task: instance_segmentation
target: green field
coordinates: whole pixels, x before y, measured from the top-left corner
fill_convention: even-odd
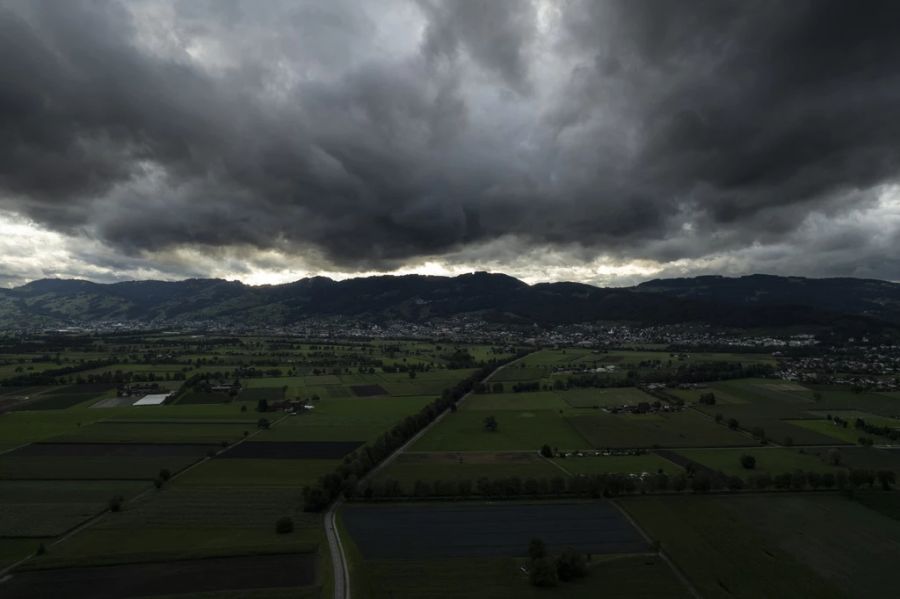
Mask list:
[[[459,558],[435,560],[370,560],[354,570],[354,595],[374,599],[391,599],[399,597],[414,599],[594,599],[598,597],[626,597],[634,599],[670,598],[675,599],[691,597],[665,563],[655,556],[641,557],[595,558],[590,564],[588,576],[584,579],[561,584],[553,589],[540,589],[530,585],[520,567],[523,561],[512,558]]]
[[[727,474],[745,477],[755,473],[765,473],[774,475],[801,470],[807,472],[836,472],[841,469],[830,465],[825,461],[810,453],[802,453],[795,449],[767,447],[756,447],[740,449],[684,449],[677,452],[685,457],[710,468]],[[754,469],[750,470],[743,468],[740,460],[743,455],[751,455],[757,460]]]
[[[708,497],[701,496],[625,498],[619,501],[652,538],[659,540],[663,549],[684,572],[704,597],[789,597],[802,588],[805,597],[880,597],[893,595],[894,583],[886,573],[895,565],[896,546],[900,540],[900,523],[862,505],[834,494],[771,495]]]
[[[282,459],[213,459],[192,470],[179,478],[179,484],[195,486],[265,486],[292,487],[299,490],[304,486],[315,483],[320,476],[330,472],[340,464],[340,460]]]
[[[466,480],[475,481],[482,477],[493,479],[516,477],[523,478],[551,478],[565,475],[565,473],[535,452],[496,453],[488,452],[444,452],[439,453],[404,453],[380,472],[376,480],[381,481],[392,479],[400,482],[405,485],[411,485],[417,480],[433,482],[440,480]]]
[[[717,423],[710,419],[690,409],[675,413],[621,414],[605,414],[577,415],[567,419],[571,424],[587,441],[589,446],[597,448],[622,448],[744,446],[753,444],[752,440]]]
[[[576,449],[585,447],[587,443],[571,425],[569,420],[553,410],[535,410],[531,411],[505,410],[494,414],[499,425],[497,431],[491,432],[485,429],[484,420],[490,413],[480,410],[462,410],[450,414],[411,447],[411,451],[485,451],[538,450],[544,443],[562,449]]]
[[[660,470],[669,475],[683,471],[681,467],[666,459],[652,453],[642,455],[630,456],[603,456],[573,457],[555,460],[559,467],[569,472],[573,475],[592,475],[608,473],[629,474],[655,473]]]

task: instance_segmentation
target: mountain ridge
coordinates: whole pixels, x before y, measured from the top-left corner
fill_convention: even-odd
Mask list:
[[[39,279],[11,289],[0,289],[0,326],[78,324],[114,320],[165,323],[196,321],[284,325],[312,317],[344,317],[421,321],[464,314],[476,314],[488,320],[549,325],[593,321],[619,321],[653,324],[692,322],[741,327],[805,325],[825,326],[837,319],[900,324],[900,284],[874,279],[785,277],[761,274],[733,277],[711,275],[689,278],[656,279],[631,287],[602,287],[576,282],[552,282],[529,284],[503,273],[474,272],[452,277],[429,275],[383,275],[338,280],[317,276],[277,285],[254,285],[214,278],[195,278],[178,281],[145,280],[101,283],[80,279]]]

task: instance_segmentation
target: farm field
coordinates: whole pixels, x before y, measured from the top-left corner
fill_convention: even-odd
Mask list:
[[[400,454],[394,461],[378,473],[377,481],[395,480],[405,485],[411,485],[418,480],[431,482],[438,481],[463,480],[476,481],[482,477],[492,479],[512,477],[529,478],[552,478],[566,474],[561,470],[535,452],[468,452],[408,452]]]
[[[475,371],[481,361],[511,355],[488,347],[413,343],[291,343],[262,338],[214,340],[196,337],[159,337],[171,363],[142,363],[132,345],[118,352],[119,338],[94,341],[95,352],[59,352],[61,363],[78,374],[38,376],[38,369],[27,370],[37,383],[6,388],[0,374],[0,570],[41,549],[42,554],[25,561],[0,581],[0,596],[19,597],[53,591],[73,597],[99,596],[92,590],[101,584],[105,597],[131,597],[139,587],[141,595],[224,597],[327,597],[331,587],[331,565],[320,514],[303,512],[305,487],[318,485],[320,477],[334,472],[348,454],[373,441]],[[175,392],[164,405],[133,406],[142,395]],[[278,405],[290,401],[308,405],[304,410]],[[289,519],[289,530],[276,531],[276,522]],[[77,370],[81,360],[92,367]]]
[[[488,415],[485,411],[462,409],[449,415],[411,447],[410,451],[484,451],[537,450],[545,443],[561,449],[575,449],[587,446],[587,442],[571,424],[570,420],[552,410],[506,410],[495,415],[499,426],[495,432],[485,431],[484,420]]]
[[[768,447],[737,449],[689,449],[677,450],[678,454],[709,468],[729,475],[746,476],[753,474],[765,473],[775,475],[801,470],[805,472],[834,473],[843,469],[831,465],[816,455],[795,449]],[[751,471],[741,466],[741,458],[744,454],[756,458],[755,466]]]
[[[654,473],[661,471],[669,475],[681,472],[682,468],[676,464],[664,458],[653,453],[647,453],[642,455],[630,455],[620,456],[616,455],[575,457],[554,460],[558,467],[574,475],[592,475],[608,473],[630,474]]]
[[[629,497],[618,501],[653,539],[657,540],[704,597],[735,597],[788,596],[801,587],[809,597],[882,597],[892,594],[893,582],[882,574],[894,566],[896,545],[900,540],[900,523],[856,502],[837,495],[781,494],[775,495],[709,497],[697,496],[671,497]],[[840,521],[840,526],[829,525]]]
[[[493,359],[524,355],[523,348],[406,340],[315,340],[263,335],[124,333],[115,335],[41,336],[37,351],[9,338],[0,378],[0,597],[24,597],[36,591],[85,598],[98,586],[111,599],[135,596],[221,599],[290,597],[333,599],[335,572],[324,511],[339,497],[336,523],[349,560],[350,582],[356,597],[486,598],[691,597],[691,592],[663,557],[671,559],[705,598],[788,596],[798,587],[817,597],[888,597],[893,589],[879,577],[900,545],[900,509],[890,477],[883,473],[848,490],[854,469],[900,473],[900,452],[877,439],[875,448],[858,445],[857,417],[879,427],[900,424],[896,394],[763,378],[782,362],[770,353],[669,352],[664,344],[538,349],[486,380],[454,387]],[[528,544],[533,537],[546,541],[551,556],[570,546],[588,558],[586,577],[541,590],[529,582]],[[814,477],[768,487],[745,484],[749,476],[798,472],[841,474],[844,495]],[[446,414],[369,478],[365,473],[433,421],[434,401],[444,395]],[[172,392],[163,405],[134,406],[138,398]],[[744,487],[709,475],[711,470],[745,479]],[[848,429],[831,424],[829,414],[850,421]],[[745,453],[757,459],[752,471],[740,464]],[[705,393],[714,393],[715,402],[698,403]],[[752,437],[761,428],[769,444]],[[472,387],[464,402],[449,405]]]
[[[413,599],[594,599],[598,597],[627,597],[633,599],[687,599],[691,596],[664,561],[655,556],[637,556],[609,557],[596,556],[590,561],[587,578],[570,582],[553,589],[540,589],[529,584],[527,577],[521,570],[523,560],[509,557],[393,560],[367,560],[354,571],[354,594],[375,599],[391,599],[398,597]]]
[[[599,448],[626,448],[744,446],[752,444],[752,440],[692,410],[686,410],[674,413],[640,414],[607,414],[575,415],[566,420],[582,435],[590,447]]]
[[[500,599],[524,597],[593,597],[610,593],[631,597],[686,597],[690,596],[666,564],[653,554],[633,555],[647,550],[644,541],[615,508],[602,502],[571,504],[458,505],[346,507],[342,510],[341,521],[352,562],[354,592],[367,597],[453,598]],[[571,545],[591,552],[587,577],[552,589],[538,589],[530,585],[521,569],[528,540],[535,536],[546,538],[550,552]],[[382,526],[400,533],[384,535]],[[418,528],[427,534],[415,534]]]
[[[542,538],[552,550],[570,546],[587,553],[596,554],[640,553],[648,550],[644,540],[615,507],[605,502],[583,502],[585,503],[500,504],[364,505],[348,504],[342,511],[343,523],[363,557],[371,559],[444,557],[527,556],[528,541],[536,536]]]

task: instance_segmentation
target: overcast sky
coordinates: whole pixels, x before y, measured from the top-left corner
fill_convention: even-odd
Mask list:
[[[257,283],[289,281],[314,274],[342,277],[381,272],[452,274],[478,270],[505,271],[528,281],[569,280],[620,286],[660,276],[767,273],[815,276],[857,276],[900,280],[900,2],[801,1],[458,1],[102,0],[0,1],[0,286],[50,276],[109,280],[217,276]]]

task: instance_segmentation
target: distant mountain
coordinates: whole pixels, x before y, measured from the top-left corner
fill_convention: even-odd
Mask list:
[[[697,300],[718,304],[726,304],[750,308],[762,306],[802,306],[835,313],[865,316],[887,321],[900,322],[900,284],[871,279],[839,278],[818,279],[799,277],[785,277],[758,274],[735,278],[716,276],[654,280],[639,285],[633,289],[638,292],[653,293],[691,301]]]
[[[397,319],[422,322],[430,319],[470,313],[495,322],[554,324],[601,321],[619,321],[649,324],[693,322],[742,327],[806,325],[830,325],[838,321],[871,327],[883,323],[900,323],[900,285],[881,281],[854,279],[811,279],[757,275],[739,278],[705,277],[651,281],[631,288],[600,288],[580,283],[547,283],[530,285],[506,275],[480,272],[453,277],[417,276],[382,276],[336,281],[319,276],[281,285],[252,286],[216,279],[192,279],[178,282],[144,281],[103,284],[80,280],[41,279],[14,289],[0,290],[0,328],[54,326],[116,320],[164,324],[210,321],[226,324],[275,325],[289,324],[311,317],[344,316],[377,321]]]

